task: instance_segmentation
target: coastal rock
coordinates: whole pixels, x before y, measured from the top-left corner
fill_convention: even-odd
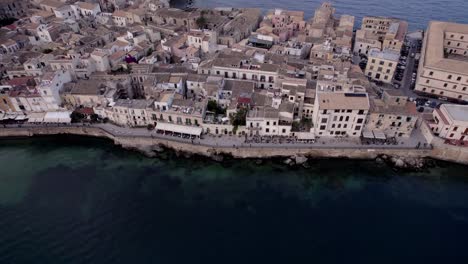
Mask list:
[[[406,163],[401,159],[397,158],[395,161],[394,165],[399,168],[403,168],[406,167]]]
[[[218,155],[214,153],[213,152],[210,156],[211,159],[218,162],[222,162],[224,159],[224,158],[222,155]]]
[[[154,145],[153,147],[152,145],[152,150],[156,152],[163,152],[164,151],[163,147],[162,147],[159,145]]]
[[[295,156],[295,162],[297,165],[301,165],[307,162],[309,160],[304,156],[299,155]]]
[[[290,158],[287,159],[283,162],[287,165],[294,165],[294,161]]]

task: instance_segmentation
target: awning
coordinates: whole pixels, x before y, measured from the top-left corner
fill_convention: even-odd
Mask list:
[[[385,134],[383,132],[377,131],[373,131],[373,133],[376,139],[380,139],[385,140],[386,138]]]
[[[62,112],[48,112],[45,114],[43,122],[48,123],[71,123],[70,112],[66,111]]]
[[[314,140],[315,138],[315,134],[311,132],[298,132],[300,133],[296,133],[297,139],[300,140]]]
[[[369,139],[373,139],[375,138],[373,133],[370,131],[363,131],[362,134],[363,138]]]
[[[28,118],[24,115],[19,115],[15,117],[15,120],[25,120]]]
[[[28,122],[31,123],[39,123],[43,122],[45,114],[46,113],[30,113],[28,116]]]
[[[179,124],[166,123],[158,122],[156,126],[156,130],[160,130],[189,135],[200,136],[202,132],[202,128],[200,127],[193,126],[177,125]]]
[[[15,114],[7,113],[3,118],[3,120],[13,120],[19,115]]]

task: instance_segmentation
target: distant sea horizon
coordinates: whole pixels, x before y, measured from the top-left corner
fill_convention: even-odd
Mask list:
[[[410,31],[425,30],[430,20],[436,20],[460,23],[468,23],[468,17],[467,13],[468,7],[468,1],[464,0],[336,0],[330,1],[336,9],[336,15],[345,14],[356,16],[355,27],[359,27],[364,16],[383,16],[399,18],[408,21]],[[216,0],[193,0],[193,7],[202,7],[206,8],[223,7],[250,7],[259,8],[266,10],[278,8],[288,10],[296,10],[305,12],[305,18],[308,19],[313,16],[315,10],[324,1],[320,0]],[[172,0],[173,7],[184,7],[188,1],[184,0]]]

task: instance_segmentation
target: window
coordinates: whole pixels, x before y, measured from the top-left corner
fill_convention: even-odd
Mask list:
[[[458,127],[454,127],[453,130],[453,131],[457,131]]]
[[[430,80],[426,80],[426,84],[429,84],[430,82]]]
[[[357,131],[361,129],[361,126],[356,126],[355,129]]]
[[[457,81],[461,81],[461,77],[457,77]]]
[[[433,72],[434,73],[432,70],[429,74],[429,76],[433,76]]]
[[[452,75],[448,75],[447,79],[450,79],[448,80],[452,79]]]
[[[393,63],[389,63],[389,67],[392,67],[393,65]]]
[[[357,121],[358,124],[362,124],[364,120],[361,118],[360,117]]]
[[[359,110],[358,113],[359,115],[363,115],[364,114],[364,110]]]
[[[384,61],[379,61],[379,65],[384,65]]]
[[[328,119],[327,118],[323,118],[321,121],[322,125],[324,123],[327,123]]]
[[[320,130],[325,130],[326,126],[325,125],[321,125],[323,126],[320,126]]]

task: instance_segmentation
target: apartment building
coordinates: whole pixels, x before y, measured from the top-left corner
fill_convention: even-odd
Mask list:
[[[108,109],[107,117],[113,122],[117,124],[122,126],[137,127],[142,127],[148,125],[148,120],[147,111],[152,107],[154,100],[133,99],[131,100],[121,99],[116,101],[112,107]]]
[[[386,83],[391,83],[399,60],[399,52],[391,50],[385,50],[381,51],[374,49],[370,51],[368,58],[368,62],[365,71],[366,75],[374,80],[379,81]]]
[[[376,48],[382,50],[392,50],[398,52],[400,52],[405,40],[408,29],[408,22],[393,18],[372,16],[365,16],[362,21],[361,29],[356,31],[356,35],[354,49],[354,53],[364,54],[368,54],[372,49]]]
[[[347,137],[359,137],[361,134],[364,127],[367,115],[370,107],[368,95],[367,93],[352,93],[330,92],[321,92],[317,91],[314,107],[313,116],[313,121],[315,133],[315,136],[334,137]]]
[[[29,1],[6,0],[3,0],[0,6],[0,18],[19,18],[25,16],[30,8],[31,8],[31,5]]]
[[[246,128],[249,132],[250,135],[269,136],[289,136],[291,131],[291,122],[285,122],[280,120],[280,110],[269,106],[264,106],[260,107],[255,107],[254,109],[250,110],[246,118]]]
[[[243,54],[238,52],[228,55],[221,55],[210,61],[206,61],[200,65],[198,72],[201,74],[206,74],[224,77],[225,79],[253,80],[258,88],[274,88],[279,76],[280,66],[276,64],[261,63],[247,57]]]
[[[387,90],[382,93],[382,98],[374,98],[370,99],[370,109],[368,119],[365,126],[365,130],[370,131],[376,131],[384,133],[388,137],[410,137],[412,132],[415,128],[418,117],[416,106],[413,102],[409,102],[407,96],[405,96],[398,90]]]
[[[435,123],[429,124],[433,132],[440,137],[446,139],[460,141],[468,141],[468,106],[464,105],[442,104],[439,109],[434,109],[433,116]]]
[[[451,100],[462,102],[468,101],[468,25],[444,22],[432,21],[429,25],[424,38],[415,91],[436,97],[447,98]]]
[[[41,96],[47,104],[47,108],[55,110],[60,108],[62,101],[60,94],[59,94],[63,87],[65,83],[72,81],[71,76],[69,71],[62,70],[58,70],[54,72],[50,72],[46,73],[42,76],[41,81],[37,87],[37,89]]]

